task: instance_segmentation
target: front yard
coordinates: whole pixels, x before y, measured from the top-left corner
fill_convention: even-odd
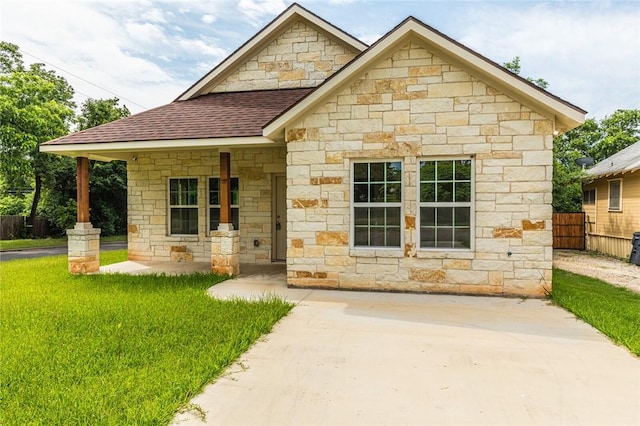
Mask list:
[[[275,323],[289,312],[292,306],[280,300],[272,299],[254,303],[243,301],[218,301],[207,296],[205,290],[223,278],[207,275],[173,276],[128,276],[118,275],[70,276],[67,272],[66,256],[3,262],[0,271],[0,402],[0,425],[45,424],[168,424],[178,410],[255,342],[262,335],[269,332]],[[103,264],[126,260],[126,251],[102,252]]]
[[[640,356],[640,295],[625,288],[613,286],[601,280],[554,268],[552,298],[555,303],[571,312],[603,333],[616,343],[625,346],[633,353]]]
[[[265,300],[257,303],[242,301],[218,301],[207,296],[205,290],[223,278],[207,275],[173,276],[132,276],[114,275],[70,276],[67,272],[65,255],[40,259],[3,262],[0,273],[0,425],[43,424],[169,424],[177,411],[245,351],[262,335],[269,332],[275,323],[290,311],[291,305],[276,299]],[[555,269],[554,275],[553,301],[600,330],[615,342],[640,356],[640,294],[608,285],[602,281]],[[126,260],[126,251],[102,252],[103,264]]]

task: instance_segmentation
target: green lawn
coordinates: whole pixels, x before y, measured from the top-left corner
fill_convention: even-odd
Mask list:
[[[640,356],[640,295],[626,289],[613,286],[597,279],[584,276],[561,270],[555,269],[553,277],[553,286],[552,299],[556,303],[599,330],[618,344],[626,346],[633,353]]]
[[[47,238],[29,239],[7,240],[0,240],[0,251],[13,250],[17,250],[35,248],[53,247],[60,246],[67,246],[67,240],[66,236],[61,238]],[[101,242],[112,242],[127,241],[127,235],[123,235],[121,236],[115,236],[101,237]]]
[[[255,302],[214,300],[206,295],[205,290],[223,279],[212,275],[168,276],[133,276],[113,275],[69,276],[65,256],[3,262],[0,271],[0,425],[168,424],[177,410],[218,375],[291,309],[291,305],[276,299]],[[126,260],[126,251],[101,252],[103,264]]]

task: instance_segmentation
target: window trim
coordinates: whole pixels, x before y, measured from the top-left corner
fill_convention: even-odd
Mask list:
[[[608,180],[608,197],[607,195],[608,203],[608,212],[623,212],[623,199],[622,195],[623,191],[623,187],[622,178],[618,178],[616,179],[612,179]],[[619,182],[618,208],[611,208],[611,182]]]
[[[349,163],[349,174],[350,178],[349,187],[350,194],[349,217],[349,246],[350,250],[361,251],[375,251],[379,250],[386,251],[395,251],[402,250],[404,246],[405,220],[404,215],[406,170],[405,169],[405,162],[403,158],[382,158],[378,159],[368,158],[361,159],[352,159]],[[356,204],[365,204],[363,203],[355,203],[354,199],[355,171],[355,164],[360,163],[388,163],[390,162],[399,162],[401,165],[401,201],[393,203],[366,203],[367,208],[368,207],[400,207],[400,242],[399,246],[355,246],[355,216],[354,215]]]
[[[220,208],[220,204],[209,204],[210,198],[210,194],[211,186],[210,188],[211,179],[220,179],[220,176],[207,176],[206,209],[206,221],[208,232],[217,231],[217,229],[210,229],[211,221],[210,213],[212,208]],[[238,201],[240,201],[240,180],[239,176],[232,176],[229,178],[238,180]],[[240,208],[240,204],[231,204],[231,209],[238,208],[238,221],[239,223]],[[240,222],[237,229],[234,225],[234,230],[239,230]]]
[[[200,230],[200,215],[199,211],[200,205],[200,179],[196,176],[170,176],[167,180],[167,231],[167,236],[188,237],[198,237]],[[171,212],[172,208],[182,208],[195,209],[197,212],[197,232],[194,234],[172,233],[171,230],[171,221],[172,217]],[[171,180],[188,180],[191,179],[196,180],[196,205],[171,205]]]
[[[441,251],[454,252],[471,252],[475,251],[476,230],[475,219],[475,207],[476,193],[475,189],[476,185],[476,163],[474,154],[467,156],[447,156],[417,157],[416,160],[416,222],[415,228],[416,250],[427,252],[437,252]],[[470,220],[469,224],[470,238],[470,248],[440,247],[421,247],[421,232],[420,228],[421,220],[421,208],[427,204],[420,201],[420,190],[421,186],[420,171],[420,163],[423,161],[459,161],[462,160],[471,160],[471,174],[470,178],[471,192],[469,205],[470,211]],[[446,203],[442,203],[444,207],[454,207],[459,206],[460,202],[450,202]]]

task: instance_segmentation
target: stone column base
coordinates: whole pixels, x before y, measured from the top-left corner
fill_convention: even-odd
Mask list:
[[[239,232],[233,229],[233,225],[221,225],[217,231],[211,231],[211,268],[212,272],[222,275],[237,275],[240,273],[239,262]]]
[[[68,260],[69,272],[73,274],[86,274],[99,272],[100,266],[100,261],[99,257],[100,251],[100,236],[101,230],[97,228],[93,228],[92,224],[88,222],[76,223],[75,228],[67,230],[68,242]]]

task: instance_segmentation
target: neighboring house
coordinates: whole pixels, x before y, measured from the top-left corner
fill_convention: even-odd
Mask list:
[[[636,142],[587,170],[587,176],[583,185],[583,209],[586,214],[587,249],[622,258],[628,258],[631,252],[633,232],[640,232],[640,142]]]
[[[150,261],[211,261],[213,271],[238,274],[238,263],[286,262],[289,286],[478,294],[543,295],[552,285],[552,146],[554,133],[567,131],[583,123],[585,111],[543,90],[410,16],[370,47],[298,5],[293,5],[170,104],[43,144],[42,151],[78,157],[80,200],[86,199],[86,159],[127,161],[128,179],[129,260]],[[96,231],[89,225],[87,201],[80,201],[77,227],[70,231],[70,270],[79,272],[97,269]]]

